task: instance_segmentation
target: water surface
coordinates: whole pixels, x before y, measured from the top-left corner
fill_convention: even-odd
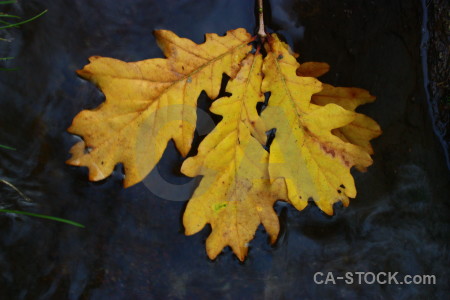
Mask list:
[[[29,204],[6,186],[0,186],[0,207],[19,209],[71,219],[85,225],[86,229],[28,217],[0,214],[0,281],[1,299],[146,299],[425,299],[445,299],[449,291],[449,237],[448,206],[450,179],[442,148],[432,129],[424,88],[420,53],[422,9],[420,1],[401,0],[391,1],[271,0],[269,28],[279,33],[301,54],[300,61],[327,61],[333,69],[321,79],[334,85],[363,87],[378,97],[377,101],[359,110],[379,122],[384,132],[374,143],[374,165],[365,173],[355,173],[358,196],[347,209],[336,205],[336,215],[329,218],[312,205],[300,212],[286,205],[277,204],[282,230],[277,244],[271,248],[261,227],[251,243],[248,259],[241,265],[228,248],[213,263],[206,258],[204,242],[209,233],[208,228],[191,237],[184,237],[181,218],[186,202],[168,200],[142,183],[127,189],[121,187],[122,176],[120,166],[111,177],[98,183],[87,182],[87,170],[65,165],[69,149],[78,139],[65,131],[78,111],[94,108],[103,101],[103,96],[93,85],[77,77],[74,71],[83,67],[91,55],[111,56],[129,62],[162,55],[151,32],[161,27],[201,43],[205,32],[224,33],[239,26],[255,33],[254,1],[187,1],[32,0],[9,6],[8,11],[25,16],[32,16],[45,9],[50,10],[42,19],[7,33],[12,42],[2,46],[0,56],[16,56],[7,66],[19,67],[18,71],[0,73],[0,143],[16,147],[17,151],[0,150],[0,176],[16,185],[34,201]],[[433,274],[437,276],[437,285],[316,285],[313,281],[314,272],[329,272],[340,274],[348,271],[395,272],[402,274]],[[171,143],[158,167],[159,174],[171,184],[184,184],[189,181],[177,174],[182,160]],[[180,189],[180,200],[189,198],[190,189]],[[201,99],[203,105],[208,106],[208,99]]]

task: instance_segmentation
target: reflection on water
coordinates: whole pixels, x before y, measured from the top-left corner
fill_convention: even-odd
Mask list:
[[[271,247],[262,228],[258,230],[245,263],[240,264],[228,248],[213,263],[206,258],[204,242],[209,233],[207,229],[191,237],[184,237],[181,218],[185,203],[181,201],[169,201],[152,192],[142,183],[125,190],[121,186],[122,175],[120,165],[111,177],[99,183],[88,182],[86,170],[65,165],[69,148],[78,140],[65,132],[73,117],[82,109],[93,108],[103,101],[103,96],[93,85],[76,77],[74,71],[82,67],[91,55],[109,56],[128,61],[138,60],[161,55],[151,34],[152,29],[165,28],[201,43],[205,32],[221,33],[241,26],[254,33],[254,1],[143,1],[34,0],[12,5],[12,12],[28,17],[48,8],[48,14],[37,22],[7,32],[14,40],[1,50],[0,55],[17,57],[7,65],[20,67],[16,73],[0,73],[0,143],[14,146],[18,151],[0,151],[0,176],[22,189],[35,202],[27,203],[6,186],[0,186],[0,206],[67,218],[86,225],[86,230],[58,223],[8,214],[0,214],[0,285],[3,299],[236,299],[390,299],[423,298],[430,295],[443,300],[448,276],[448,212],[449,176],[440,146],[431,129],[423,87],[420,53],[422,7],[419,1],[319,0],[272,0],[270,27],[283,35],[300,55],[300,61],[328,61],[333,69],[322,80],[341,86],[359,86],[370,90],[379,100],[360,110],[380,122],[385,133],[375,141],[375,165],[366,173],[354,173],[359,195],[347,209],[337,205],[335,217],[327,217],[312,205],[300,213],[288,205],[276,204],[283,230],[276,245]],[[398,272],[402,274],[437,274],[437,286],[314,285],[313,274],[319,272],[371,271]],[[173,184],[187,183],[176,171],[182,161],[171,143],[158,169],[160,176]],[[189,190],[179,189],[185,200],[189,197]]]

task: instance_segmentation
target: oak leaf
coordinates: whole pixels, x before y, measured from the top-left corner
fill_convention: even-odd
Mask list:
[[[355,112],[357,106],[374,101],[374,97],[363,89],[334,87],[320,82],[315,78],[329,71],[329,64],[312,62],[299,64],[296,59],[298,55],[274,33],[261,41],[267,51],[264,59],[258,48],[254,53],[250,44],[255,39],[243,29],[231,30],[223,37],[208,33],[205,44],[198,45],[167,31],[157,31],[156,37],[167,58],[128,63],[110,58],[91,57],[91,63],[79,71],[79,75],[96,83],[106,96],[106,102],[93,111],[81,111],[68,131],[84,138],[72,148],[69,164],[89,167],[89,180],[101,180],[110,174],[117,163],[123,163],[125,168],[125,187],[130,186],[142,180],[158,162],[169,140],[173,139],[180,153],[185,157],[190,149],[196,120],[195,110],[197,97],[204,90],[213,101],[218,97],[223,73],[231,77],[225,89],[230,96],[216,99],[209,110],[224,117],[199,145],[197,154],[184,162],[181,171],[189,177],[204,176],[188,203],[183,219],[187,235],[196,234],[209,222],[212,231],[206,242],[207,254],[212,260],[228,245],[242,262],[248,253],[248,245],[260,224],[264,226],[272,243],[276,241],[279,230],[278,218],[273,207],[277,200],[289,202],[301,211],[312,198],[326,214],[333,214],[333,204],[339,200],[348,206],[349,200],[357,195],[350,169],[354,166],[362,171],[372,164],[370,140],[382,133],[378,124],[367,116]],[[271,128],[276,132],[273,141],[268,141],[267,133]],[[265,108],[262,113],[258,107],[263,101]],[[264,94],[270,95],[267,103]]]
[[[373,102],[376,99],[369,92],[361,88],[337,87],[327,84],[323,84],[323,90],[313,95],[311,101],[312,103],[323,106],[330,103],[336,104],[350,111],[354,111],[361,105]],[[361,113],[357,113],[354,121],[340,128],[332,130],[332,133],[345,141],[362,147],[368,154],[374,154],[370,141],[382,134],[380,126],[371,118]],[[319,62],[308,62],[300,65],[297,71],[297,75],[304,76],[318,77],[326,73],[330,68],[327,63]],[[361,171],[365,171],[366,167],[355,165]]]
[[[296,71],[297,76],[310,77],[319,77],[328,72],[330,68],[330,67],[327,63],[319,62],[307,62],[300,64]]]
[[[248,243],[252,240],[259,223],[263,224],[273,243],[277,239],[279,229],[278,218],[273,208],[275,201],[284,195],[284,182],[278,182],[271,186],[267,170],[268,154],[261,145],[266,143],[265,127],[256,110],[256,103],[265,101],[260,89],[262,78],[261,68],[262,64],[262,54],[249,55],[242,63],[241,69],[235,78],[228,83],[227,90],[233,96],[220,98],[213,103],[210,109],[213,113],[222,115],[223,119],[211,133],[199,145],[197,156],[186,159],[182,166],[182,172],[191,177],[203,175],[202,180],[188,204],[183,218],[186,234],[191,235],[201,230],[207,222],[211,224],[212,232],[206,242],[207,255],[213,260],[225,246],[230,245],[237,257],[243,262],[248,250]]]
[[[101,180],[110,175],[116,164],[123,163],[125,174],[124,186],[128,187],[141,181],[154,167],[161,157],[169,140],[173,139],[177,148],[184,157],[190,149],[196,122],[196,104],[199,94],[204,90],[211,99],[217,98],[220,89],[223,72],[233,78],[239,69],[239,63],[252,48],[248,45],[252,38],[243,28],[227,32],[226,36],[221,37],[214,34],[207,34],[205,43],[198,45],[188,39],[180,38],[170,31],[162,30],[156,31],[155,35],[158,43],[167,58],[158,58],[129,63],[110,58],[98,57],[90,57],[90,63],[78,72],[80,76],[93,82],[102,90],[107,99],[98,109],[81,111],[75,118],[69,132],[84,138],[71,149],[72,158],[68,160],[68,164],[89,167],[89,179],[95,181]]]
[[[321,210],[330,215],[334,213],[332,206],[336,201],[341,201],[348,206],[348,198],[356,197],[356,190],[353,178],[350,172],[350,168],[355,165],[366,167],[372,164],[372,160],[367,152],[359,146],[346,142],[331,133],[333,129],[340,128],[347,125],[355,120],[356,113],[333,103],[328,104],[322,107],[311,103],[312,95],[322,91],[322,83],[313,77],[298,76],[296,72],[300,65],[275,34],[268,39],[266,47],[268,53],[264,62],[263,71],[265,75],[262,85],[262,91],[271,93],[268,106],[263,112],[262,116],[268,128],[276,128],[276,136],[271,146],[269,161],[269,173],[271,178],[285,178],[289,200],[297,209],[301,210],[306,206],[309,199],[313,199]]]

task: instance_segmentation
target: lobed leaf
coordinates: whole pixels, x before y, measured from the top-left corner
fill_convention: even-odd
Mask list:
[[[328,104],[322,107],[311,103],[311,97],[322,90],[322,85],[316,78],[297,76],[296,71],[300,65],[279,40],[276,35],[272,35],[266,45],[267,55],[264,62],[263,71],[265,76],[262,85],[262,91],[271,93],[267,109],[263,112],[262,116],[268,128],[277,128],[276,136],[271,146],[269,161],[269,174],[272,179],[285,178],[288,194],[288,199],[297,209],[301,210],[306,206],[309,199],[313,199],[324,212],[331,215],[333,211],[333,202],[341,201],[348,206],[348,197],[355,198],[356,190],[350,168],[355,165],[366,167],[372,163],[370,155],[358,146],[345,142],[332,134],[332,130],[347,125],[355,120],[357,114],[334,104]]]
[[[296,59],[298,55],[274,34],[267,37],[264,42],[267,54],[264,59],[260,53],[250,54],[252,37],[243,29],[236,29],[222,37],[212,34],[207,34],[205,43],[198,45],[187,39],[180,38],[170,31],[156,31],[157,41],[167,58],[127,63],[112,58],[90,57],[90,63],[77,73],[81,76],[95,83],[105,94],[106,100],[98,109],[81,111],[76,117],[68,131],[84,138],[71,149],[72,158],[68,160],[69,164],[88,167],[90,180],[100,180],[110,175],[116,163],[123,163],[126,175],[124,185],[130,186],[142,180],[158,162],[169,140],[173,139],[177,148],[184,157],[189,152],[196,122],[196,99],[203,90],[212,100],[218,97],[223,73],[231,77],[225,90],[232,96],[219,98],[211,106],[211,112],[224,116],[216,127],[201,143],[196,156],[185,159],[181,172],[190,177],[202,175],[202,180],[188,203],[183,220],[187,235],[195,234],[211,223],[212,231],[206,242],[207,254],[212,260],[228,245],[242,262],[248,253],[248,244],[253,238],[258,226],[263,223],[272,243],[276,241],[280,224],[272,205],[278,200],[288,201],[301,211],[312,198],[326,214],[333,214],[333,202],[342,201],[346,206],[356,195],[356,188],[350,170],[353,166],[364,171],[372,162],[370,155],[374,153],[370,141],[382,133],[379,125],[369,117],[355,112],[358,106],[376,100],[364,89],[333,87],[315,79],[330,70],[327,63],[310,62],[299,64]],[[276,134],[270,146],[270,153],[265,150],[267,140],[266,131],[270,129],[276,129]],[[271,93],[267,107],[258,115],[257,104],[264,101],[264,93]]]
[[[375,97],[371,95],[368,91],[359,88],[339,87],[334,87],[328,84],[323,84],[323,90],[317,93],[312,96],[311,102],[318,105],[323,106],[330,103],[336,104],[350,111],[355,111],[361,105],[375,101]],[[343,127],[333,130],[332,133],[340,138],[344,141],[360,146],[369,154],[374,154],[370,141],[382,134],[380,126],[371,118],[363,114],[357,113],[354,121]],[[323,74],[330,69],[327,63],[308,62],[301,65],[297,70],[297,74],[303,74],[303,76],[310,76],[315,77]],[[365,166],[355,165],[361,172],[366,170]]]
[[[262,58],[261,54],[249,54],[242,64],[241,69],[235,78],[228,83],[227,90],[233,96],[220,98],[211,105],[211,112],[224,116],[222,120],[217,126],[200,144],[197,155],[186,160],[182,167],[182,173],[192,177],[203,174],[201,183],[188,203],[183,219],[187,235],[195,234],[203,228],[206,223],[210,223],[212,228],[212,234],[207,238],[206,247],[208,255],[212,260],[220,253],[225,246],[229,245],[240,260],[243,261],[248,251],[248,243],[252,240],[258,225],[262,223],[270,236],[272,243],[276,240],[279,230],[278,218],[273,208],[275,201],[284,196],[284,182],[277,182],[271,185],[268,174],[268,154],[261,145],[266,139],[264,126],[256,110],[256,104],[265,100],[261,92],[262,72],[261,74]]]
[[[107,100],[95,110],[86,110],[79,113],[75,118],[69,132],[83,137],[83,141],[75,145],[71,150],[72,157],[67,163],[77,166],[85,166],[89,168],[89,179],[95,181],[101,180],[110,175],[116,164],[123,163],[125,170],[124,186],[128,187],[141,181],[154,167],[161,157],[169,140],[173,139],[178,149],[184,157],[190,149],[196,122],[196,104],[198,96],[204,90],[212,100],[219,94],[223,72],[233,78],[238,71],[239,63],[252,48],[248,44],[253,38],[243,29],[238,29],[227,32],[223,38],[215,34],[207,34],[205,43],[198,45],[188,39],[180,38],[170,31],[162,30],[155,32],[157,40],[167,59],[151,59],[128,63],[113,58],[91,57],[90,63],[78,72],[80,76],[93,82],[102,90]]]

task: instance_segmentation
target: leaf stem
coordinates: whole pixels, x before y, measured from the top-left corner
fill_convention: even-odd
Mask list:
[[[258,4],[259,6],[258,10],[259,14],[259,27],[258,34],[263,41],[265,39],[267,35],[265,31],[264,20],[264,19],[263,0],[258,0]]]

